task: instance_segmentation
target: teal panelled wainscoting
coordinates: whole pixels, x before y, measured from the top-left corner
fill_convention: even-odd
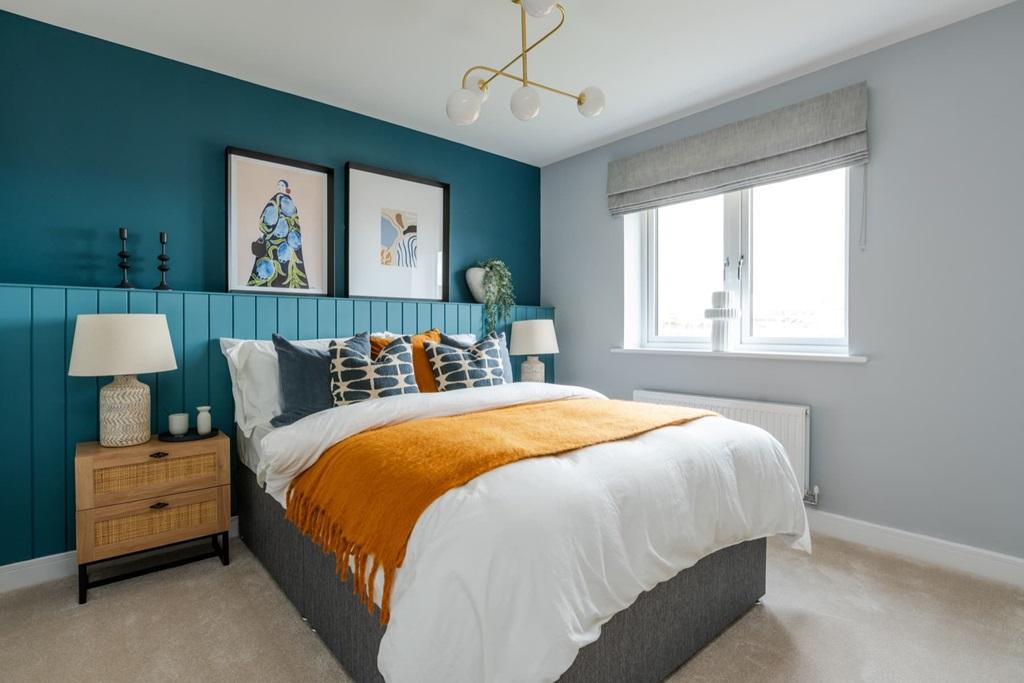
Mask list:
[[[93,313],[164,313],[167,317],[178,365],[177,371],[139,377],[151,387],[153,432],[166,430],[168,413],[189,412],[194,423],[196,405],[211,405],[215,426],[233,437],[233,402],[227,365],[218,347],[220,337],[269,339],[275,332],[292,339],[343,337],[362,331],[389,331],[412,333],[435,327],[447,333],[483,333],[483,306],[478,304],[332,298],[19,285],[0,285],[0,384],[7,395],[0,410],[0,431],[4,440],[0,460],[0,565],[71,550],[75,546],[73,457],[76,443],[98,439],[97,389],[109,380],[66,376],[77,315]],[[503,329],[507,336],[512,320],[554,318],[553,307],[518,306]],[[544,356],[550,382],[553,378],[553,358]],[[517,377],[522,358],[512,357]]]

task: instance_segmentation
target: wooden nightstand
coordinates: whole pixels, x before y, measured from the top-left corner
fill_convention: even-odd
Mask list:
[[[230,441],[223,433],[207,439],[176,443],[163,442],[154,437],[143,445],[109,449],[95,442],[77,444],[75,460],[77,556],[79,581],[79,604],[86,603],[88,589],[116,581],[210,557],[219,557],[224,565],[229,564],[228,532],[230,523]],[[140,570],[94,581],[89,581],[88,570],[94,563],[209,536],[213,545],[212,551]]]

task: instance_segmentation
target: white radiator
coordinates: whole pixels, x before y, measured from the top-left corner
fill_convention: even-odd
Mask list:
[[[677,405],[712,410],[727,418],[760,427],[776,438],[784,447],[802,490],[807,495],[809,482],[810,436],[810,406],[760,402],[645,390],[635,390],[633,396],[634,401]]]

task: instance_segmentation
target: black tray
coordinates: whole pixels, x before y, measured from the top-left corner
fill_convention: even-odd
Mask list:
[[[200,440],[211,438],[219,434],[219,430],[215,427],[208,433],[204,435],[199,435],[195,427],[188,430],[185,434],[179,435],[174,435],[169,432],[163,432],[158,435],[158,440],[165,442],[184,442]]]

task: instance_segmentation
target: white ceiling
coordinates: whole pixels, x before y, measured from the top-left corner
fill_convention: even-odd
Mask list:
[[[474,126],[457,128],[445,118],[445,102],[466,68],[477,63],[499,67],[518,52],[518,9],[508,0],[105,0],[0,0],[0,7],[22,15],[231,76],[334,105],[536,165],[543,166],[626,135],[1005,4],[1010,0],[562,0],[568,16],[564,29],[530,54],[530,78],[571,92],[596,84],[607,92],[607,110],[597,119],[584,119],[569,99],[544,93],[540,116],[526,123],[513,118],[507,103],[515,84],[508,80],[494,88]],[[536,38],[556,21],[553,15],[528,21],[529,34]]]

